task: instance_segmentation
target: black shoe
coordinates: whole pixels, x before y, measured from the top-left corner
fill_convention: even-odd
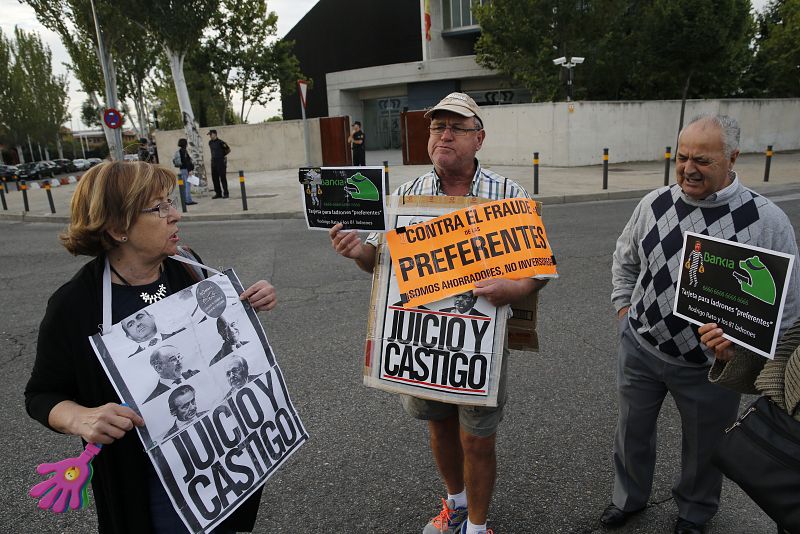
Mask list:
[[[611,528],[616,528],[625,524],[630,517],[644,510],[644,508],[628,512],[622,510],[613,504],[609,504],[603,512],[600,518],[600,522],[604,527]]]
[[[229,194],[228,193],[224,193],[223,196],[223,198],[229,198]]]
[[[216,194],[210,198],[214,199],[218,199],[223,197],[222,196],[218,194]]]
[[[674,530],[674,534],[704,534],[706,528],[706,524],[697,524],[679,517],[676,522]]]
[[[193,201],[188,201],[184,203],[187,205],[194,205],[198,204],[197,202],[192,200]]]

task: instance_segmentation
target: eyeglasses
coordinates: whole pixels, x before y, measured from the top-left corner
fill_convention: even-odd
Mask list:
[[[430,134],[434,136],[440,136],[444,134],[445,130],[449,129],[454,136],[465,136],[469,132],[474,132],[482,130],[482,128],[464,128],[456,125],[452,126],[436,125],[430,125],[429,130]]]
[[[176,208],[176,200],[173,198],[167,198],[167,200],[158,204],[158,205],[152,208],[143,209],[141,213],[148,213],[157,212],[160,218],[168,218],[171,208]]]

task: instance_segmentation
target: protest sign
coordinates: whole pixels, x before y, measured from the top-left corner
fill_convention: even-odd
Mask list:
[[[794,257],[787,254],[686,231],[685,236],[673,312],[677,316],[695,324],[716,323],[723,329],[724,337],[770,359],[774,356],[785,299]]]
[[[409,306],[421,305],[472,289],[476,281],[497,278],[519,279],[528,277],[545,278],[557,278],[556,261],[549,244],[536,201],[524,198],[512,198],[471,206],[411,227],[399,226],[385,235],[392,255],[393,266],[397,274],[403,304]]]
[[[306,221],[308,229],[328,229],[341,222],[345,229],[352,229],[383,232],[386,228],[385,205],[385,195],[388,187],[383,167],[320,167],[299,169],[299,182]]]
[[[402,306],[400,292],[387,245],[382,239],[377,248],[365,354],[364,383],[370,387],[448,403],[496,406],[503,355],[503,342],[509,318],[508,307],[495,308],[483,297],[475,298],[468,289],[457,295],[414,307]],[[408,196],[389,198],[388,212],[390,223],[395,226],[412,226],[467,206],[476,206],[490,201],[474,197]],[[517,348],[538,350],[538,339],[535,331],[536,309],[536,294],[520,302]]]
[[[280,369],[255,311],[237,296],[244,290],[233,271],[228,270],[167,297],[114,324],[108,333],[93,335],[90,342],[121,400],[143,417],[146,426],[136,429],[145,449],[177,512],[192,533],[210,531],[228,516],[263,484],[309,437],[292,403]]]

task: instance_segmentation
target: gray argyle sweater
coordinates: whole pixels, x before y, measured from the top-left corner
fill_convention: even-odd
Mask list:
[[[709,366],[714,360],[713,353],[700,343],[697,327],[672,314],[675,291],[681,258],[684,232],[689,231],[787,253],[797,257],[797,246],[793,229],[785,213],[768,199],[741,185],[735,175],[733,183],[703,200],[695,200],[686,196],[678,185],[660,188],[646,195],[637,206],[617,242],[613,257],[612,276],[613,285],[612,300],[616,310],[629,305],[628,319],[639,342],[654,354],[673,363],[692,366]],[[800,262],[796,260],[791,274],[781,327],[781,333],[800,315]]]

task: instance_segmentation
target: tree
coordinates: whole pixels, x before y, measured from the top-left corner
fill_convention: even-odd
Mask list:
[[[182,113],[182,117],[191,156],[196,165],[196,173],[204,180],[203,152],[201,145],[201,140],[197,127],[184,73],[184,63],[188,52],[198,46],[202,35],[216,9],[216,2],[212,0],[131,0],[130,18],[152,33],[161,44],[169,63],[179,105]]]
[[[770,3],[757,18],[756,52],[755,59],[748,73],[748,94],[752,96],[780,98],[800,96],[800,22],[800,0],[777,0]]]
[[[7,143],[17,147],[20,158],[24,161],[22,146],[23,142],[30,137],[46,145],[48,139],[59,142],[60,125],[66,120],[67,110],[67,86],[66,77],[53,75],[51,52],[38,35],[15,28],[14,41],[7,38],[0,31],[0,65],[4,66],[0,88],[0,132]]]
[[[586,56],[586,62],[574,71],[578,80],[575,91],[580,99],[639,99],[691,97],[723,97],[740,95],[743,76],[751,56],[749,44],[754,32],[749,0],[494,0],[474,8],[482,33],[476,45],[477,59],[480,64],[500,71],[531,91],[535,101],[552,100],[562,93],[564,69],[553,66],[552,60],[560,56]]]
[[[264,105],[276,96],[283,80],[293,82],[300,77],[299,63],[291,52],[292,42],[276,40],[277,28],[277,14],[268,10],[265,0],[221,0],[219,8],[211,19],[210,36],[203,45],[209,59],[208,70],[225,97],[224,108],[231,107],[234,92],[241,93],[242,106],[239,114],[245,123],[253,104],[258,103]]]

